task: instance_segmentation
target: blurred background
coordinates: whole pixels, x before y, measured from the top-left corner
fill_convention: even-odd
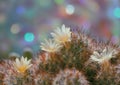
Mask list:
[[[32,56],[38,52],[39,52],[40,48],[40,42],[44,40],[45,38],[49,37],[49,33],[54,29],[55,29],[63,24],[67,26],[72,28],[79,27],[88,31],[91,31],[91,34],[95,34],[93,35],[98,36],[103,40],[110,40],[115,43],[119,43],[120,39],[120,0],[0,0],[0,58],[6,58],[11,56],[15,56],[28,55]]]

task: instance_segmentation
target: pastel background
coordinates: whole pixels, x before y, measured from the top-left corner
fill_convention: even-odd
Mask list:
[[[89,32],[91,32],[92,35],[97,36],[102,40],[110,40],[114,43],[115,43],[119,44],[120,38],[120,0],[0,0],[0,58],[5,58],[10,56],[11,55],[23,55],[24,52],[27,51],[33,52],[33,54],[37,54],[39,52],[40,48],[40,42],[44,40],[45,38],[50,37],[49,34],[52,30],[57,28],[64,24],[68,27],[75,28],[81,28]]]

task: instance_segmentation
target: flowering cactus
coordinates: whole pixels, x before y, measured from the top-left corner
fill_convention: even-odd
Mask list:
[[[101,43],[79,30],[75,31],[70,31],[72,30],[64,25],[60,28],[58,28],[54,30],[55,31],[51,33],[52,39],[45,39],[45,43],[41,43],[41,51],[39,55],[38,56],[28,60],[25,56],[18,59],[18,58],[10,60],[4,60],[0,61],[0,85],[120,85],[120,50],[119,46],[109,43]]]

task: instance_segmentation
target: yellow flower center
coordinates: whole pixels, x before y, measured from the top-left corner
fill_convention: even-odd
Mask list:
[[[67,36],[63,36],[58,39],[62,42],[64,42],[68,41],[69,37],[66,35]]]
[[[53,48],[49,49],[53,52],[55,51],[55,48]]]
[[[25,66],[20,66],[18,69],[18,70],[20,73],[24,73],[27,69],[27,67]]]

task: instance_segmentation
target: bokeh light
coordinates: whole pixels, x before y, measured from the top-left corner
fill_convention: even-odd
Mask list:
[[[25,34],[24,37],[25,41],[30,42],[34,41],[35,36],[34,35],[33,33],[29,32]]]
[[[24,13],[26,11],[24,7],[22,6],[20,6],[16,8],[16,13],[20,15]]]
[[[120,18],[120,7],[116,8],[114,10],[114,15],[116,18]]]
[[[45,7],[45,8],[50,6],[51,4],[51,0],[37,0],[39,4],[41,7]]]
[[[20,28],[19,24],[13,24],[11,28],[11,33],[16,34],[18,34],[20,32]]]
[[[11,52],[18,52],[20,55],[25,47],[29,47],[34,51],[32,52],[36,52],[39,50],[39,46],[40,42],[44,41],[45,38],[50,37],[49,33],[54,29],[64,24],[69,27],[77,27],[77,26],[85,30],[92,31],[94,35],[95,34],[98,35],[98,32],[102,35],[103,34],[109,38],[109,34],[114,37],[114,36],[118,37],[116,39],[120,44],[120,23],[120,7],[119,0],[0,0],[0,39],[2,42],[0,45],[0,49],[1,53],[0,56],[6,56]],[[100,39],[104,38],[102,36]],[[99,30],[103,29],[100,32]],[[103,22],[103,24],[100,23]]]
[[[64,3],[64,0],[54,0],[56,4],[60,4]]]
[[[4,23],[6,20],[6,16],[4,14],[0,14],[0,23]]]
[[[72,15],[73,14],[75,10],[74,6],[69,4],[69,5],[66,6],[66,13],[70,15]]]
[[[14,57],[18,57],[19,59],[20,55],[19,54],[15,52],[11,52],[9,55],[9,58]]]

